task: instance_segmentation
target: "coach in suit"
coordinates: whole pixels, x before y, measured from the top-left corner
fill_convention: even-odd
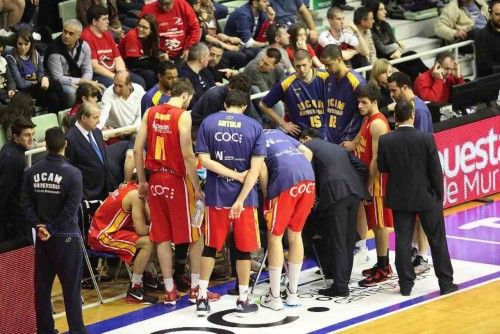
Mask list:
[[[415,113],[411,104],[405,101],[401,101],[396,104],[395,113],[396,121],[399,125],[398,129],[391,133],[381,136],[379,140],[377,161],[379,172],[388,173],[388,178],[385,201],[386,205],[393,210],[394,222],[394,228],[396,236],[396,267],[398,275],[401,295],[409,296],[416,277],[411,260],[412,239],[417,213],[430,243],[435,273],[439,281],[440,291],[442,295],[458,290],[458,286],[453,283],[453,270],[447,245],[442,207],[443,195],[443,183],[442,170],[434,138],[432,134],[422,132],[414,128]]]
[[[66,139],[68,143],[66,150],[66,156],[70,163],[81,170],[83,178],[83,193],[84,199],[91,200],[103,200],[107,197],[108,193],[116,189],[117,185],[109,170],[106,148],[101,131],[97,127],[100,115],[100,110],[97,105],[90,103],[84,103],[80,108],[76,116],[77,120],[73,126],[68,131],[66,135]]]
[[[366,188],[366,179],[368,172],[366,167],[360,160],[338,145],[319,139],[321,135],[319,131],[311,128],[303,131],[301,135],[301,142],[314,153],[312,161],[315,173],[317,204],[316,210],[320,217],[320,224],[327,239],[328,251],[328,256],[332,258],[331,268],[324,268],[332,274],[334,281],[332,286],[327,289],[321,289],[319,293],[328,296],[349,296],[348,284],[350,279],[353,263],[353,253],[356,240],[357,214],[361,199],[367,199],[371,198]]]

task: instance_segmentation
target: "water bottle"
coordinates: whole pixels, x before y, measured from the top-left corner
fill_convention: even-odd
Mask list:
[[[195,209],[193,214],[191,223],[192,227],[198,228],[202,226],[204,215],[204,210],[205,206],[204,201],[200,200],[197,200],[195,204]]]

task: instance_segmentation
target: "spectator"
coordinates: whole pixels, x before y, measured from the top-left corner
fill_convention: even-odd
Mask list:
[[[451,88],[453,85],[465,83],[462,74],[461,76],[460,64],[455,59],[453,55],[449,52],[442,52],[437,54],[434,66],[430,69],[420,74],[414,82],[414,90],[417,96],[426,101],[442,104],[449,102],[451,92]]]
[[[22,118],[31,119],[34,113],[35,105],[33,98],[29,95],[25,93],[21,92],[17,92],[11,99],[8,105],[4,109],[0,116],[1,124],[3,129],[7,135],[8,139],[12,140],[11,126],[17,118],[21,117]]]
[[[11,73],[6,59],[2,55],[4,50],[4,46],[0,41],[0,104],[8,104],[11,98],[14,96],[16,88],[14,80]]]
[[[158,43],[158,35],[156,19],[153,15],[147,14],[138,21],[137,27],[128,31],[122,40],[118,43],[118,48],[127,68],[134,71],[144,79],[146,84],[146,89],[149,89],[155,85],[157,81],[155,72],[157,68],[160,55]]]
[[[366,57],[369,53],[368,47],[364,38],[357,38],[360,36],[360,32],[356,26],[351,22],[345,22],[345,15],[341,9],[336,7],[331,7],[327,12],[327,16],[329,24],[329,29],[321,33],[318,39],[318,43],[321,48],[323,48],[327,45],[333,44],[339,46],[342,51],[342,58],[346,61],[350,61],[353,68],[357,68],[369,65]]]
[[[394,33],[391,26],[387,21],[387,14],[384,3],[380,2],[377,0],[367,0],[366,6],[372,11],[375,21],[375,23],[372,29],[372,36],[377,53],[377,58],[395,59],[416,54],[416,51],[405,51],[405,47],[403,43],[396,40]],[[394,65],[397,69],[409,75],[412,80],[414,80],[421,73],[428,69],[422,61],[421,59],[413,59],[415,60],[408,61]]]
[[[302,49],[308,52],[312,60],[312,64],[317,68],[324,68],[323,64],[321,63],[312,47],[307,41],[307,32],[305,28],[302,24],[299,23],[291,25],[289,29],[290,39],[290,43],[286,50],[287,50],[288,56],[291,62],[294,63],[294,53],[298,50]]]
[[[451,43],[464,40],[473,40],[479,30],[485,27],[489,17],[488,6],[485,0],[451,0],[448,5],[444,8],[442,10],[438,20],[435,25],[435,32],[438,37],[443,38],[446,42]]]
[[[108,15],[110,29],[114,36],[118,39],[122,38],[124,34],[120,20],[119,21],[118,10],[116,0],[77,0],[76,6],[76,10],[77,18],[84,26],[90,26],[93,20],[88,17],[88,10],[93,7],[99,6],[103,6],[107,10],[105,15]]]
[[[151,14],[156,17],[158,23],[159,45],[160,51],[168,55],[168,58],[176,62],[187,59],[188,50],[195,44],[199,42],[201,37],[201,29],[195,13],[191,7],[186,1],[180,0],[158,0],[147,4],[142,8],[141,17],[147,14]]]
[[[499,72],[500,68],[500,2],[497,0],[493,0],[490,5],[490,19],[486,27],[479,31],[475,39],[476,57],[476,65],[479,77],[484,76]]]
[[[221,4],[214,0],[200,0],[201,5],[206,7],[210,6],[213,8],[215,15],[215,19],[217,20],[221,20],[227,17],[228,13],[228,9],[225,5]]]
[[[125,71],[126,67],[124,62],[115,43],[114,38],[108,30],[109,22],[107,9],[102,6],[99,5],[90,7],[87,13],[87,19],[90,24],[83,29],[81,38],[90,45],[91,53],[91,62],[94,75],[94,79],[106,87],[109,87],[113,82],[115,72]],[[131,73],[132,81],[139,84],[144,87],[145,83],[144,79],[135,73]]]
[[[86,83],[82,83],[84,84],[79,85],[76,91],[75,103],[72,107],[68,114],[71,118],[75,117],[81,105],[86,102],[91,103],[97,105],[98,98],[100,94],[99,90],[93,85]]]
[[[156,85],[146,92],[141,101],[141,114],[143,115],[148,108],[161,104],[167,103],[170,98],[170,91],[173,85],[177,80],[178,76],[178,72],[176,67],[174,63],[169,60],[161,61],[158,66],[158,82]]]
[[[216,83],[223,84],[224,79],[227,79],[236,74],[240,71],[231,69],[226,59],[223,59],[224,49],[220,44],[210,44],[209,47],[209,59],[207,68],[210,72],[213,78]]]
[[[267,48],[266,53],[259,59],[252,60],[245,68],[243,73],[247,76],[256,90],[256,93],[265,92],[267,91],[278,82],[281,82],[285,76],[283,69],[278,68],[281,58],[280,52],[274,48]]]
[[[382,58],[376,60],[373,64],[372,69],[370,75],[370,81],[378,86],[380,90],[382,98],[379,102],[379,110],[388,118],[394,111],[395,104],[396,104],[391,96],[388,86],[388,79],[392,73],[392,66],[388,60]]]
[[[26,223],[25,216],[21,207],[21,188],[24,177],[24,170],[26,169],[25,152],[32,146],[35,132],[35,125],[28,118],[20,117],[15,119],[11,127],[12,135],[12,139],[1,148],[0,153],[0,186],[2,190],[0,193],[0,242],[31,235],[29,226]]]
[[[187,60],[179,69],[179,76],[186,78],[192,83],[195,90],[195,93],[188,108],[189,111],[199,98],[209,89],[215,85],[214,80],[209,70],[207,70],[209,57],[209,48],[203,43],[198,43],[190,48]]]
[[[86,83],[93,85],[102,93],[105,87],[92,80],[93,74],[91,60],[91,51],[89,45],[84,41],[80,40],[82,29],[81,23],[77,19],[72,19],[65,22],[63,26],[63,31],[61,35],[55,39],[53,43],[49,45],[45,53],[44,64],[47,71],[52,79],[60,83],[65,94],[66,103],[66,107],[72,106],[75,102],[76,92],[77,86],[81,84]]]
[[[36,51],[31,31],[25,28],[21,28],[17,33],[15,38],[16,44],[9,55],[6,58],[12,75],[16,85],[19,90],[32,96],[39,105],[48,108],[49,112],[57,113],[66,105],[61,85],[56,81],[50,81],[44,70],[43,63],[43,57]]]
[[[3,24],[0,31],[0,36],[7,37],[14,33],[9,29],[19,23],[23,15],[24,10],[25,6],[25,0],[2,0],[0,3],[0,13],[4,18]]]
[[[279,25],[271,25],[266,32],[266,36],[269,46],[260,51],[256,58],[260,58],[266,53],[268,48],[275,48],[280,52],[281,56],[279,67],[283,67],[284,71],[291,74],[295,72],[295,71],[289,57],[286,49],[290,43],[290,36],[287,31],[285,26]]]
[[[359,40],[363,39],[366,44],[368,48],[368,55],[366,56],[369,63],[372,64],[376,61],[377,57],[375,45],[373,41],[371,30],[373,27],[375,21],[374,20],[373,12],[372,12],[366,7],[358,7],[354,12],[354,16],[353,21],[356,26],[361,33],[357,36]]]
[[[275,22],[278,24],[287,26],[297,23],[297,15],[300,14],[302,19],[306,24],[309,31],[309,36],[313,44],[318,40],[318,33],[313,19],[311,13],[307,7],[303,0],[270,0],[270,4],[276,13],[276,17]]]

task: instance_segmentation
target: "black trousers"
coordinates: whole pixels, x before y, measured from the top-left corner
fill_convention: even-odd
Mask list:
[[[360,199],[354,195],[349,195],[329,206],[322,218],[322,225],[328,230],[327,240],[332,256],[332,268],[328,271],[332,273],[334,281],[333,288],[340,292],[349,292],[348,285],[352,271],[353,261],[353,253],[356,240],[357,214],[360,203]]]
[[[81,290],[81,282],[83,261],[82,260],[83,255],[80,243],[79,236],[65,237],[52,237],[46,241],[37,240],[35,248],[35,305],[37,320],[37,333],[42,334],[54,334],[54,322],[52,314],[51,299],[51,293],[53,282],[57,274],[62,286],[65,308],[69,329],[68,333],[75,334],[80,334],[87,333],[83,323],[82,313]]]
[[[400,287],[409,288],[413,287],[416,275],[413,268],[411,259],[412,253],[412,241],[417,213],[424,231],[428,239],[431,250],[435,273],[438,279],[440,287],[447,286],[453,283],[453,270],[448,249],[445,231],[444,218],[441,203],[436,202],[431,210],[421,211],[407,211],[393,210],[394,223],[394,227],[396,238],[396,257],[395,261],[396,269],[398,274]]]

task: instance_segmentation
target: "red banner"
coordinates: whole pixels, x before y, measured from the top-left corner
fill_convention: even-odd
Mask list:
[[[443,131],[434,134],[444,174],[444,190],[445,196],[443,206],[446,208],[489,195],[500,192],[500,115]]]

